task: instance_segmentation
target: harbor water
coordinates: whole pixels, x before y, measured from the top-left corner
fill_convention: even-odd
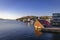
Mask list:
[[[0,20],[0,40],[60,40],[60,34],[52,33],[42,33],[41,35],[37,36],[36,35],[34,30],[34,26],[33,25],[29,25],[29,22],[28,24],[26,23],[21,22],[14,20]]]

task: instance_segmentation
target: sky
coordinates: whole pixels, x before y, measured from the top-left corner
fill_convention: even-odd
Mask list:
[[[52,16],[52,13],[60,13],[60,0],[0,0],[0,18],[9,19],[14,19],[19,18],[25,16]]]

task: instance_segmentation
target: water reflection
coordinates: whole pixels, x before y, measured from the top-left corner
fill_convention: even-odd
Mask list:
[[[27,25],[30,26],[34,24],[35,23],[29,22],[28,21]]]
[[[36,36],[38,37],[42,35],[43,33],[36,30],[34,30]]]
[[[31,24],[29,23],[26,24],[29,26],[31,26]]]

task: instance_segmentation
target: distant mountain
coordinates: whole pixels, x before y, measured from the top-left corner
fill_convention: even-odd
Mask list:
[[[0,18],[0,20],[5,20],[2,18]]]
[[[16,20],[14,19],[6,19],[0,18],[0,20]]]

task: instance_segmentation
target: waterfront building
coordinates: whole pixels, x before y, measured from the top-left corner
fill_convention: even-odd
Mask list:
[[[51,23],[52,17],[53,16],[41,16],[40,19],[43,19],[49,22],[50,23]]]
[[[53,17],[52,24],[54,26],[60,26],[60,13],[53,13],[52,19]]]

